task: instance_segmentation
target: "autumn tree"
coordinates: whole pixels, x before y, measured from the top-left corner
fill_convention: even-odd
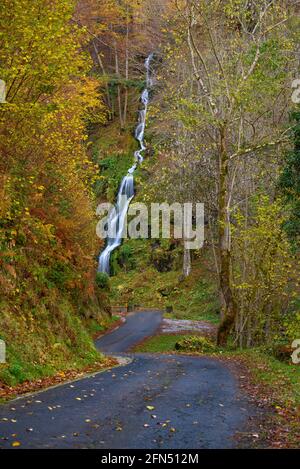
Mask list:
[[[95,293],[95,253],[98,249],[95,234],[94,203],[92,188],[96,170],[87,155],[85,144],[87,137],[86,128],[89,122],[104,122],[106,111],[98,92],[99,82],[88,75],[92,62],[82,48],[88,39],[86,31],[72,20],[74,13],[74,2],[70,0],[5,1],[1,3],[0,22],[0,76],[6,83],[6,102],[0,104],[0,172],[1,190],[0,213],[0,280],[2,304],[0,321],[1,329],[8,333],[18,317],[20,331],[23,326],[41,331],[46,330],[46,323],[42,323],[43,311],[47,311],[54,323],[60,318],[61,324],[65,322],[63,303],[69,301],[78,314],[84,301],[90,301]],[[44,345],[36,353],[36,360],[42,357]]]
[[[218,333],[218,344],[224,345],[234,324],[238,311],[232,279],[232,225],[235,208],[241,206],[246,209],[245,201],[259,185],[262,173],[268,188],[268,178],[276,177],[280,155],[280,146],[288,141],[287,118],[287,103],[290,98],[289,91],[294,67],[295,29],[289,27],[294,21],[292,3],[259,0],[245,8],[245,1],[203,1],[173,2],[177,13],[170,20],[170,29],[174,31],[170,44],[170,55],[164,78],[169,82],[170,94],[177,107],[176,119],[180,119],[184,128],[193,128],[196,142],[195,148],[201,155],[203,164],[213,183],[208,185],[216,202],[216,207],[210,206],[209,218],[214,217],[216,222],[212,238],[216,233],[218,250],[217,264],[222,310],[222,319]],[[175,70],[179,62],[190,68],[185,78],[178,81]],[[189,94],[183,91],[189,89]]]

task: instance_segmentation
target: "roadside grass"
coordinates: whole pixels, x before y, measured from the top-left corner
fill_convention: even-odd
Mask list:
[[[14,342],[6,340],[7,344],[6,363],[0,365],[0,396],[2,387],[9,386],[13,387],[26,382],[32,382],[54,376],[60,373],[64,374],[70,370],[80,371],[91,365],[105,363],[105,357],[95,349],[92,337],[98,333],[109,329],[119,320],[119,316],[107,317],[103,316],[100,322],[93,319],[86,321],[80,320],[73,312],[69,303],[65,301],[60,303],[60,318],[56,320],[52,317],[39,319],[37,316],[33,327],[29,331],[26,322],[14,322],[10,319],[10,327],[15,327],[17,331]]]
[[[278,405],[285,405],[300,406],[300,366],[293,364],[290,362],[283,362],[268,354],[261,349],[248,349],[246,350],[239,350],[235,352],[227,352],[227,357],[237,357],[243,359],[252,372],[254,378],[257,383],[262,383],[271,388],[278,401]]]
[[[100,323],[94,319],[89,320],[86,324],[86,328],[91,336],[93,337],[102,332],[104,332],[108,330],[115,324],[117,324],[120,319],[120,316],[116,315],[111,316],[113,317],[105,317]]]
[[[260,349],[248,349],[224,354],[224,358],[235,361],[240,361],[244,367],[250,374],[250,382],[246,387],[246,391],[256,399],[261,400],[273,409],[273,413],[269,413],[262,427],[268,439],[270,447],[281,448],[300,448],[300,366],[289,362],[283,362],[272,356]]]
[[[7,363],[0,365],[0,404],[18,395],[43,389],[53,385],[63,383],[64,381],[76,379],[86,373],[96,372],[111,367],[115,365],[115,360],[100,353],[95,349],[92,339],[100,333],[112,328],[119,322],[120,317],[116,315],[111,317],[104,317],[100,324],[94,318],[84,323],[85,329],[79,328],[77,340],[79,343],[76,347],[72,347],[71,343],[59,343],[56,341],[53,348],[48,349],[44,349],[43,361],[37,362],[36,342],[40,343],[41,339],[41,330],[31,334],[31,342],[24,341],[23,350],[19,343],[14,343],[13,346],[8,345],[7,356]],[[48,329],[48,340],[52,335],[52,331]],[[36,360],[28,358],[36,356]]]
[[[13,350],[10,350],[10,365],[0,364],[0,392],[1,390],[1,380],[6,385],[13,387],[28,381],[29,382],[33,382],[45,378],[54,376],[58,373],[63,374],[69,370],[75,370],[79,371],[92,364],[103,361],[104,357],[97,352],[98,351],[91,352],[83,357],[82,356],[64,363],[63,357],[59,360],[57,360],[51,364],[39,364],[29,363],[21,360],[19,353],[17,353]]]
[[[25,394],[42,391],[50,387],[60,385],[66,382],[80,379],[88,375],[104,371],[110,369],[118,364],[117,360],[111,357],[104,357],[98,356],[96,360],[78,363],[76,363],[72,367],[70,362],[69,366],[65,369],[56,370],[49,367],[49,369],[44,368],[44,372],[38,375],[34,374],[33,379],[27,379],[13,386],[6,385],[0,382],[0,404],[7,402],[9,400]],[[35,374],[38,370],[34,370]]]
[[[186,337],[190,337],[190,335],[176,334],[166,334],[164,335],[157,335],[150,338],[141,343],[134,347],[134,352],[141,353],[162,353],[175,352],[175,345],[177,341]]]

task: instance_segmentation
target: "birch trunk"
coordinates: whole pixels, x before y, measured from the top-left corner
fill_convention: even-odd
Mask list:
[[[186,248],[186,244],[184,241],[184,246],[183,265],[183,274],[184,278],[188,277],[190,275],[191,271],[191,258],[190,249],[188,249]]]

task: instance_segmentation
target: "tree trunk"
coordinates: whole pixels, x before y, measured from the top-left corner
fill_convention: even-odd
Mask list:
[[[126,81],[125,88],[124,109],[123,118],[123,125],[125,128],[127,119],[128,97],[128,90],[129,70],[129,23],[128,10],[128,6],[127,8],[127,13],[126,34],[126,41],[125,62],[125,77]]]
[[[184,278],[185,278],[189,276],[191,272],[191,258],[190,249],[188,249],[185,247],[185,243],[184,244],[183,264],[183,274]]]
[[[105,76],[106,74],[105,70],[101,57],[99,53],[96,45],[94,40],[92,41],[99,67],[101,70],[103,75]],[[109,91],[109,86],[106,80],[105,82],[107,105],[109,109],[109,119],[112,119],[112,108]]]
[[[122,106],[121,97],[121,88],[119,83],[117,86],[117,90],[118,108],[119,117],[120,123],[120,127],[122,131],[124,127],[123,120]],[[120,78],[119,61],[117,47],[116,43],[115,45],[115,69],[116,75],[119,79]]]
[[[220,147],[219,170],[219,230],[218,234],[219,240],[220,269],[219,274],[219,283],[223,302],[222,309],[222,319],[218,331],[217,341],[220,346],[226,345],[229,334],[235,322],[237,311],[236,304],[233,295],[231,283],[231,263],[230,226],[229,207],[227,206],[228,186],[229,179],[228,168],[229,161],[225,141],[225,126],[222,126],[220,130]]]

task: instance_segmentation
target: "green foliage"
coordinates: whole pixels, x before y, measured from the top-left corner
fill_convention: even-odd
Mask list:
[[[87,329],[89,333],[92,337],[98,336],[100,333],[104,333],[108,329],[110,328],[116,323],[120,320],[120,316],[115,315],[113,316],[108,316],[101,318],[100,322],[95,319],[89,320],[86,324]]]
[[[126,270],[131,270],[135,268],[136,264],[136,262],[134,256],[134,248],[131,244],[123,243],[119,249],[119,256],[118,254],[119,264]]]
[[[294,125],[292,133],[292,142],[294,146],[293,150],[286,153],[284,167],[279,179],[279,186],[283,194],[289,216],[287,220],[284,223],[284,227],[295,250],[299,250],[300,246],[300,111],[298,110],[293,112],[291,116],[293,125]]]
[[[186,334],[161,334],[148,339],[141,344],[135,347],[135,351],[139,352],[154,353],[163,353],[176,351],[179,353],[191,352],[192,353],[208,353],[206,354],[222,352],[215,345],[212,340],[202,336],[193,336]]]
[[[111,267],[111,275],[113,276],[118,275],[122,271],[126,272],[131,271],[135,269],[137,265],[136,254],[133,240],[127,240],[118,248],[112,252],[110,261]]]
[[[77,54],[77,50],[83,37],[83,32],[70,21],[73,13],[74,5],[71,0],[53,1],[38,0],[34,2],[27,0],[3,0],[1,4],[0,31],[0,41],[2,45],[0,53],[0,75],[6,82],[9,90],[7,99],[10,103],[15,100],[20,104],[25,104],[22,98],[23,93],[30,90],[30,97],[37,97],[43,93],[51,95],[57,86],[65,80],[72,74],[78,74],[78,67],[83,67],[86,59],[83,55]]]
[[[52,267],[48,274],[48,278],[54,285],[63,290],[66,286],[66,283],[74,278],[74,274],[68,265],[62,262],[58,261],[56,261],[52,266]]]
[[[97,272],[96,277],[96,283],[99,288],[104,289],[109,289],[110,285],[110,282],[109,277],[106,273],[102,272]]]
[[[300,338],[300,298],[299,296],[291,299],[288,310],[283,319],[283,323],[284,335],[279,336],[277,340],[281,339],[286,344],[290,344],[296,339]]]
[[[54,293],[51,303],[49,298],[40,301],[34,308],[29,304],[23,306],[22,315],[11,315],[12,306],[4,302],[1,303],[1,329],[7,345],[7,363],[0,366],[0,381],[12,386],[27,380],[32,380],[52,375],[69,368],[79,369],[101,359],[101,355],[95,350],[92,340],[86,331],[81,320],[77,317],[75,308],[71,301],[59,299]]]
[[[116,97],[118,92],[118,86],[121,86],[128,89],[132,88],[137,90],[140,93],[145,87],[145,81],[143,80],[126,79],[118,77],[114,77],[109,79],[108,83],[110,96],[112,97]]]
[[[189,336],[191,337],[184,338],[177,341],[175,345],[175,349],[181,351],[191,352],[208,353],[215,351],[215,344],[209,339],[205,337],[201,336]]]
[[[118,154],[107,157],[102,159],[98,162],[100,170],[100,177],[96,182],[94,187],[95,193],[97,197],[105,195],[109,201],[114,202],[118,189],[123,178],[126,174],[128,169],[132,163],[132,152],[127,154]]]
[[[284,312],[294,296],[289,294],[290,282],[297,273],[297,266],[291,255],[287,239],[282,227],[285,219],[281,200],[271,202],[268,196],[257,196],[252,199],[251,208],[251,218],[246,219],[242,214],[236,214],[236,226],[233,239],[234,247],[234,278],[235,294],[238,304],[240,305],[235,327],[236,339],[240,346],[251,345],[257,345],[271,343],[281,335],[288,316]]]
[[[222,355],[234,358],[235,357],[242,358],[251,371],[254,377],[255,384],[261,383],[270,388],[273,392],[273,404],[278,406],[291,404],[295,409],[300,403],[300,372],[299,365],[294,365],[290,363],[280,361],[266,353],[264,348],[255,348],[251,350],[242,350],[225,353]]]
[[[220,309],[215,279],[206,267],[211,262],[210,253],[204,253],[200,256],[194,258],[191,275],[185,279],[182,279],[181,265],[166,272],[158,272],[152,263],[153,240],[126,240],[124,246],[129,245],[132,249],[135,264],[134,268],[121,268],[118,262],[118,249],[112,255],[112,269],[114,274],[111,278],[111,284],[110,299],[115,304],[124,304],[129,302],[146,307],[158,307],[164,310],[168,304],[173,305],[173,313],[165,315],[177,319],[205,320],[215,323],[219,323],[219,313]],[[180,260],[181,247],[179,247],[172,251],[175,257]],[[168,248],[168,243],[164,246]]]
[[[277,93],[282,89],[282,85],[286,78],[286,69],[289,60],[285,54],[284,49],[288,50],[291,45],[286,42],[288,41],[279,42],[277,37],[271,38],[266,40],[261,44],[259,49],[260,55],[257,65],[253,73],[245,83],[240,83],[237,87],[235,96],[237,105],[241,106],[248,112],[253,112],[259,109],[266,109],[267,104],[266,99],[274,99]],[[246,51],[244,59],[245,65],[248,69],[254,61],[257,53],[257,46],[254,45]]]

